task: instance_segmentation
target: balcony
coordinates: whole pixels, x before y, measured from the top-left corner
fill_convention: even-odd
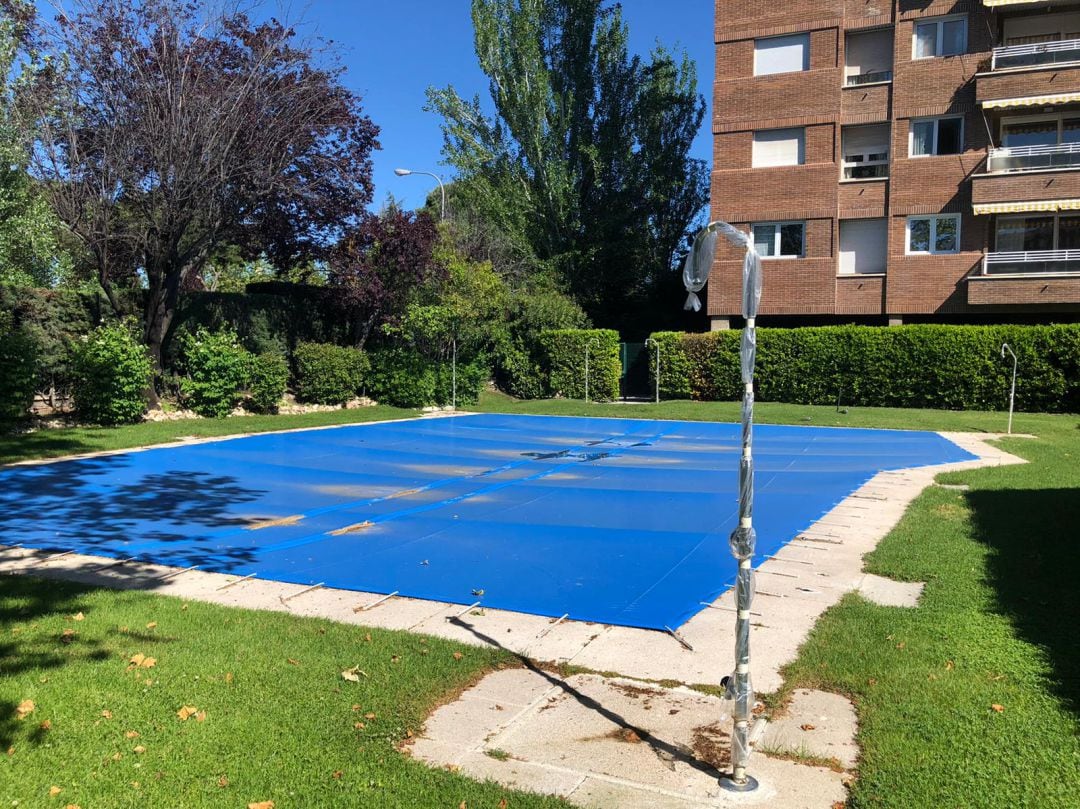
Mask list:
[[[1080,143],[1068,143],[1056,145],[1045,145],[998,148],[990,150],[987,162],[987,171],[991,173],[1008,172],[1041,171],[1046,170],[1080,168]]]
[[[983,262],[981,276],[1037,276],[1080,275],[1080,250],[1074,249],[1065,250],[1048,250],[986,253]]]
[[[863,73],[846,75],[844,87],[855,87],[872,84],[890,83],[892,80],[893,75],[891,70],[882,70]]]
[[[991,72],[995,71],[1019,68],[1046,68],[1080,62],[1080,39],[1072,39],[994,48],[992,53],[991,64]]]

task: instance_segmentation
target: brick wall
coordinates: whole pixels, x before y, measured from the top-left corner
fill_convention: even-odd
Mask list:
[[[1043,172],[1032,174],[995,175],[977,176],[972,180],[972,200],[976,203],[1080,198],[1080,171],[1063,171],[1061,172]]]

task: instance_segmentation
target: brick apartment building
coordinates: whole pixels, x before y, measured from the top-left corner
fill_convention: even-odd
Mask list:
[[[766,262],[762,317],[772,323],[1065,321],[1080,318],[1080,3],[1010,0],[717,0],[712,216],[750,229]],[[722,250],[713,268],[706,305],[714,328],[726,328],[738,314],[741,259],[732,250]]]

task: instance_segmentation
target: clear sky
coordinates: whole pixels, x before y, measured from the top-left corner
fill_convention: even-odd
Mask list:
[[[427,87],[453,85],[462,97],[487,96],[487,81],[477,65],[473,45],[469,0],[311,0],[300,13],[319,35],[331,38],[341,46],[347,68],[346,83],[363,95],[366,112],[380,126],[382,150],[375,155],[376,207],[391,193],[408,207],[419,207],[436,181],[422,176],[399,178],[392,173],[396,166],[435,172],[450,180],[450,170],[441,164],[442,139],[439,115],[423,111]],[[699,90],[711,104],[711,83],[714,60],[712,40],[714,0],[622,0],[623,13],[630,29],[632,50],[646,56],[656,41],[685,48],[698,65]],[[708,114],[695,144],[695,156],[711,161]]]

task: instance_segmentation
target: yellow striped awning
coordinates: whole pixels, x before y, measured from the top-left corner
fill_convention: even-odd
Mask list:
[[[982,0],[984,5],[988,7],[1031,4],[1039,0]]]
[[[1042,106],[1080,102],[1080,92],[1040,95],[1001,99],[989,99],[981,101],[981,106],[985,109],[1022,107],[1029,106]]]
[[[1080,210],[1080,199],[1068,199],[1009,202],[974,204],[973,211],[975,215],[1023,213],[1032,212],[1051,212],[1071,210]]]

